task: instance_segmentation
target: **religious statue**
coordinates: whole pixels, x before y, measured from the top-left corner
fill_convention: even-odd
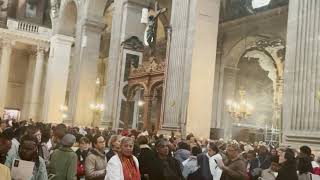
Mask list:
[[[60,6],[61,0],[50,0],[51,6],[51,17],[54,18],[58,17]]]
[[[155,5],[155,9],[154,9],[156,13],[155,15],[149,15],[148,20],[148,21],[144,36],[144,41],[145,45],[150,47],[151,51],[151,54],[153,54],[155,46],[156,37],[157,31],[157,27],[158,17],[162,14],[168,10],[165,8],[159,8],[158,2],[156,2]]]

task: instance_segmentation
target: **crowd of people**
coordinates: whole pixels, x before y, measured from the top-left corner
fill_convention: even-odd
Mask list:
[[[136,130],[124,130],[117,132],[110,130],[105,130],[86,128],[68,127],[62,123],[57,125],[29,122],[1,121],[0,128],[0,180],[9,180],[13,177],[12,169],[17,159],[34,163],[32,178],[23,178],[18,180],[45,180],[49,179],[56,180],[311,180],[320,179],[320,156],[316,157],[308,146],[301,146],[298,150],[287,147],[272,147],[262,142],[251,144],[233,140],[227,141],[221,140],[200,140],[190,134],[184,139],[178,138],[173,135],[168,137],[150,132],[140,132]]]

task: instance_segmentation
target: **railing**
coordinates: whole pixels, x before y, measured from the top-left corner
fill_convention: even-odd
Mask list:
[[[24,22],[21,22],[21,20],[18,24],[18,28],[16,29],[20,30],[34,33],[38,33],[39,30],[39,26],[37,25],[32,24]]]
[[[27,32],[41,35],[51,37],[52,31],[51,29],[47,28],[34,24],[22,21],[18,21],[14,19],[8,19],[7,22],[7,26],[9,30],[14,30]]]

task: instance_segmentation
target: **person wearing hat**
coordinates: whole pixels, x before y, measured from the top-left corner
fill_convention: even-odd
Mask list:
[[[53,180],[74,180],[78,177],[76,177],[77,171],[77,155],[71,148],[77,139],[71,134],[66,134],[61,140],[60,145],[61,143],[61,147],[53,152],[50,159],[50,163],[48,169],[50,175],[53,176]]]

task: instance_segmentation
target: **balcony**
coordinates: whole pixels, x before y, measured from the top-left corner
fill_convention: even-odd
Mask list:
[[[48,28],[47,28],[34,24],[28,22],[20,21],[13,19],[8,19],[7,22],[7,26],[8,30],[13,31],[21,31],[25,32],[39,35],[43,37],[50,38],[52,34],[52,30]]]

